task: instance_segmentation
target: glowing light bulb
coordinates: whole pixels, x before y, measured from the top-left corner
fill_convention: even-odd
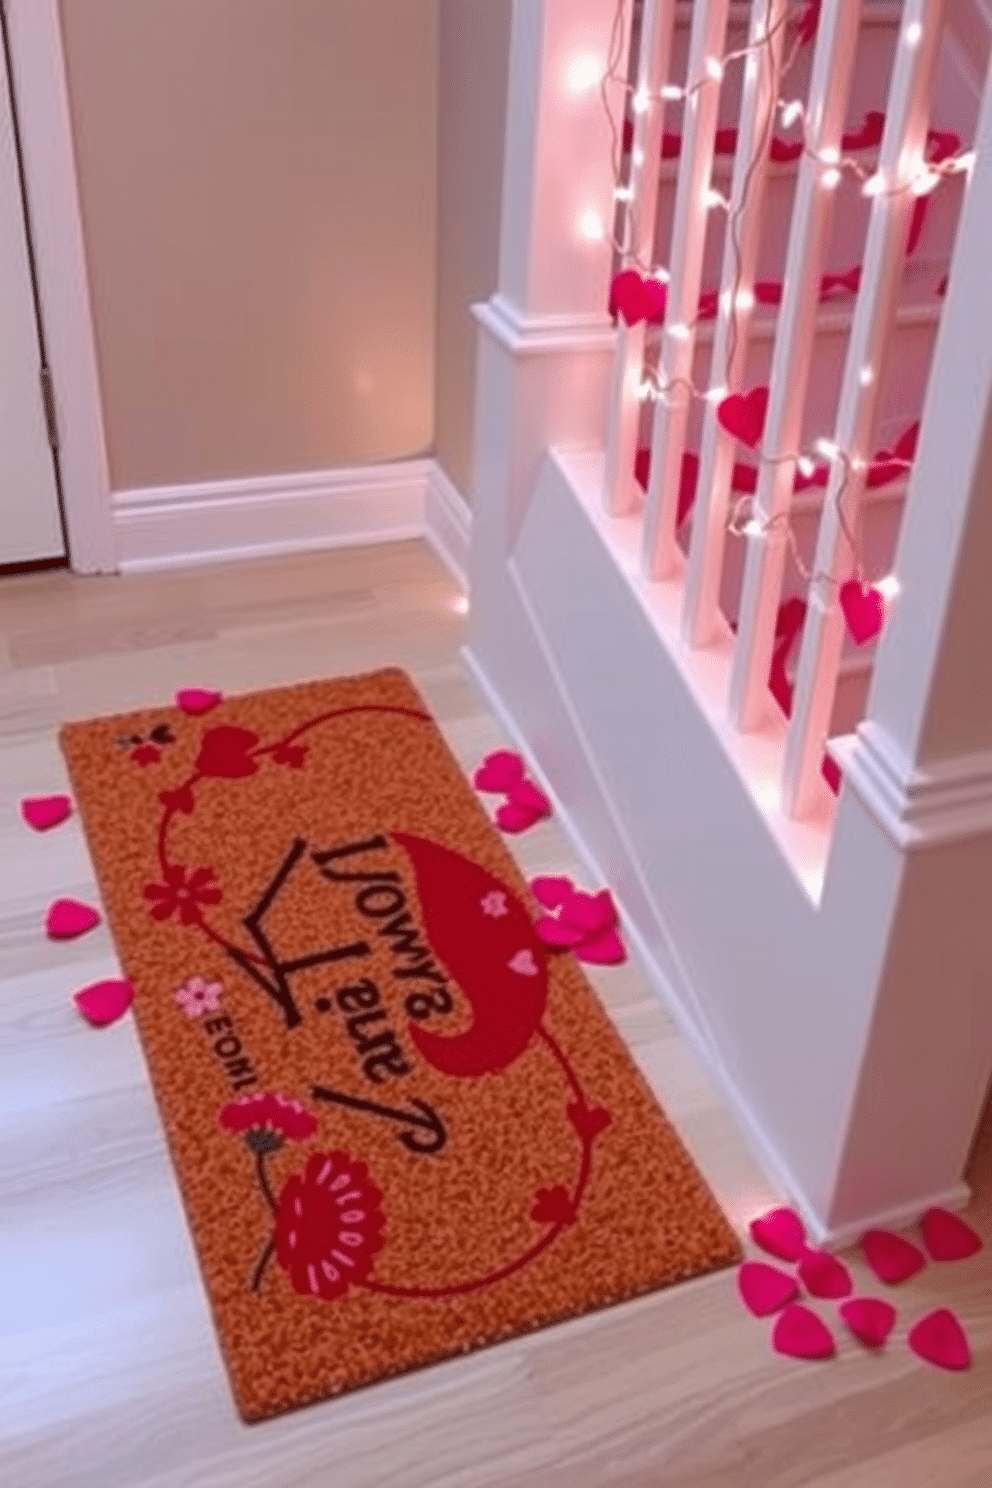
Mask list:
[[[839,447],[834,441],[821,437],[815,441],[815,449],[827,459],[832,459],[838,455],[839,451]]]
[[[781,105],[781,121],[784,127],[789,127],[803,114],[803,104],[798,100],[792,100]]]
[[[650,103],[650,96],[648,92],[645,88],[641,88],[636,93],[632,101],[632,107],[635,113],[641,114],[647,111]]]
[[[711,208],[719,206],[726,208],[730,206],[721,193],[712,188],[708,188],[704,191],[703,200],[704,207]]]
[[[573,58],[566,69],[565,79],[567,90],[576,96],[590,91],[601,83],[605,74],[604,66],[601,58],[591,54],[583,54]]]
[[[866,366],[861,369],[859,376],[860,382],[862,386],[870,386],[874,380],[874,372],[871,366]]]
[[[819,152],[819,158],[822,163],[827,164],[837,164],[840,160],[840,154],[837,148],[833,147],[826,147]]]
[[[806,456],[800,456],[797,461],[797,465],[799,470],[804,477],[808,478],[813,475],[815,468],[814,462]]]
[[[721,81],[724,74],[724,70],[722,64],[715,58],[710,57],[706,59],[705,68],[707,75],[713,80],[717,82]]]
[[[750,518],[744,525],[741,530],[743,535],[750,537],[762,536],[764,529],[761,522],[755,518]]]
[[[628,202],[632,200],[634,195],[633,189],[628,186],[624,186],[615,188],[613,195],[615,199],[622,202]]]
[[[707,391],[704,396],[706,400],[716,403],[720,403],[728,395],[729,389],[725,386],[715,386]]]
[[[577,229],[581,236],[591,241],[601,241],[605,236],[605,231],[603,223],[599,215],[592,209],[588,209],[579,216],[577,223]]]
[[[638,148],[633,151],[632,156],[633,163],[637,168],[644,164],[645,156],[643,150]]]
[[[639,386],[637,392],[638,399],[643,402],[654,398],[655,394],[655,390],[652,384],[647,381],[642,381]]]
[[[911,190],[912,194],[919,197],[929,194],[940,182],[940,174],[928,168],[923,168],[912,183]]]
[[[885,188],[885,178],[882,173],[877,172],[864,182],[861,189],[864,196],[869,197],[873,197],[881,194]]]
[[[669,84],[662,87],[661,94],[662,99],[668,101],[679,101],[684,95],[684,91],[681,87]]]
[[[670,279],[669,271],[661,265],[653,270],[653,276],[663,283],[668,283]]]
[[[904,38],[908,46],[914,46],[918,44],[922,36],[922,24],[918,21],[913,21],[907,25],[904,34]]]
[[[873,587],[881,593],[886,603],[890,603],[901,591],[901,585],[897,577],[893,574],[889,574],[875,583]]]
[[[971,170],[976,158],[976,153],[973,149],[962,154],[951,161],[947,163],[946,169],[955,172],[967,172]]]
[[[835,167],[831,167],[821,175],[821,182],[824,187],[828,189],[833,189],[839,184],[841,177],[841,172]]]
[[[689,339],[691,335],[691,330],[684,324],[680,323],[676,323],[666,328],[669,335],[674,338],[680,340],[685,340]]]

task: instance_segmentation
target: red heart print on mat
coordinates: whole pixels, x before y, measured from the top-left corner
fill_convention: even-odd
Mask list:
[[[752,1221],[749,1228],[753,1238],[763,1249],[781,1259],[792,1262],[798,1261],[806,1246],[806,1233],[800,1217],[792,1210],[784,1207],[775,1209]]]
[[[522,780],[524,773],[524,763],[520,755],[512,751],[500,750],[491,753],[485,757],[473,776],[473,783],[476,789],[487,792],[506,792]]]
[[[799,1291],[793,1277],[766,1263],[746,1260],[739,1268],[737,1278],[738,1289],[743,1303],[753,1315],[759,1317],[770,1315],[798,1297]]]
[[[864,588],[859,581],[852,579],[842,585],[839,594],[839,601],[850,633],[857,644],[862,645],[874,638],[881,630],[884,620],[884,599],[879,590],[873,587]]]
[[[832,1334],[817,1314],[802,1304],[790,1303],[778,1317],[772,1335],[772,1344],[777,1352],[799,1359],[824,1359],[832,1357],[836,1351]]]
[[[956,1215],[942,1208],[936,1207],[926,1211],[919,1222],[925,1247],[934,1261],[953,1261],[967,1258],[975,1254],[983,1248],[983,1242],[974,1230]]]
[[[967,1369],[972,1361],[967,1338],[958,1320],[949,1309],[938,1309],[919,1320],[910,1331],[908,1339],[910,1348],[920,1357],[938,1367],[954,1371]]]
[[[806,1249],[798,1267],[798,1273],[801,1281],[812,1296],[819,1298],[836,1298],[849,1296],[853,1288],[853,1281],[847,1268],[835,1257],[827,1253]]]
[[[252,731],[231,725],[221,725],[207,731],[203,738],[195,767],[201,775],[219,778],[243,778],[258,772],[258,764],[250,755],[251,749],[259,743],[259,736]]]
[[[894,1326],[897,1316],[896,1309],[885,1300],[874,1298],[856,1298],[842,1303],[838,1310],[840,1315],[854,1336],[867,1347],[879,1347],[884,1345]]]
[[[119,1019],[131,1006],[134,994],[131,982],[124,980],[105,980],[88,986],[75,994],[74,1000],[80,1012],[92,1025],[105,1026]]]
[[[590,1107],[577,1101],[567,1105],[567,1113],[577,1133],[584,1138],[593,1138],[608,1127],[612,1121],[611,1113],[603,1106]]]
[[[221,702],[223,694],[218,691],[196,688],[186,688],[178,691],[175,695],[175,704],[185,713],[192,716],[202,715],[215,707]]]
[[[26,823],[38,831],[43,831],[59,824],[70,816],[73,808],[71,799],[65,795],[55,795],[46,797],[28,798],[21,801],[21,814]]]
[[[745,394],[737,393],[726,396],[718,406],[718,419],[722,426],[735,437],[753,448],[759,444],[762,437],[767,409],[769,390],[767,386],[758,386]]]
[[[101,915],[94,907],[70,898],[56,900],[49,908],[46,917],[46,932],[51,939],[71,939],[83,934],[100,923]]]
[[[536,1222],[557,1224],[574,1223],[576,1217],[574,1207],[567,1191],[562,1185],[555,1185],[549,1188],[543,1188],[538,1191],[530,1216]]]
[[[920,1249],[901,1236],[879,1229],[873,1229],[865,1232],[861,1239],[862,1251],[869,1266],[882,1281],[890,1285],[896,1285],[918,1273],[926,1264],[926,1258]]]

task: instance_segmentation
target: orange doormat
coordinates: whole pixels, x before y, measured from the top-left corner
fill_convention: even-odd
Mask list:
[[[539,907],[408,677],[395,670],[229,698],[203,719],[165,708],[67,725],[60,735],[122,964],[135,989],[134,1010],[238,1407],[246,1421],[265,1417],[736,1262],[740,1246],[570,954],[549,952],[532,929]]]

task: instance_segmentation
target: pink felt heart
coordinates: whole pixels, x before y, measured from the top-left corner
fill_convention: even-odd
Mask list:
[[[513,805],[530,810],[543,817],[551,814],[551,804],[547,797],[533,781],[525,778],[511,786],[508,793],[508,800]]]
[[[853,1283],[850,1273],[844,1264],[828,1253],[806,1249],[798,1266],[798,1274],[803,1284],[811,1295],[818,1298],[836,1298],[849,1296],[853,1289]]]
[[[767,409],[769,390],[767,386],[758,386],[743,394],[737,393],[726,396],[718,406],[718,419],[722,426],[730,433],[754,449],[759,443],[762,436]]]
[[[974,1230],[956,1215],[942,1208],[937,1207],[926,1210],[919,1223],[925,1247],[934,1261],[953,1261],[967,1258],[975,1254],[983,1248],[983,1242]]]
[[[585,937],[583,931],[554,916],[540,916],[535,923],[535,931],[542,943],[550,946],[571,948],[579,945]]]
[[[501,750],[491,753],[485,757],[473,776],[473,783],[477,790],[489,792],[507,792],[522,779],[524,772],[524,763],[520,755],[510,751]]]
[[[792,1210],[785,1207],[772,1210],[750,1223],[750,1232],[753,1238],[763,1249],[781,1259],[792,1262],[797,1261],[803,1253],[806,1243],[806,1233],[800,1217]]]
[[[901,1236],[879,1229],[866,1231],[861,1240],[862,1251],[869,1266],[882,1281],[890,1285],[895,1285],[918,1273],[926,1265],[926,1257],[916,1246]]]
[[[70,816],[73,808],[71,799],[65,795],[55,795],[46,797],[28,798],[21,801],[21,814],[26,823],[38,831],[44,831],[62,822]]]
[[[762,1262],[745,1261],[738,1270],[737,1281],[739,1293],[744,1304],[755,1316],[762,1317],[778,1311],[788,1303],[794,1301],[800,1293],[793,1278],[777,1268]]]
[[[575,889],[562,905],[561,916],[564,922],[582,931],[587,935],[599,934],[613,928],[617,922],[617,912],[609,891],[605,889],[593,895]]]
[[[870,1347],[880,1347],[885,1343],[892,1330],[897,1316],[896,1309],[885,1300],[874,1298],[855,1298],[841,1304],[838,1311],[852,1333],[860,1342]]]
[[[194,716],[204,714],[218,705],[222,700],[223,694],[218,691],[196,688],[184,688],[175,693],[175,705],[187,714]]]
[[[971,1355],[967,1338],[958,1320],[950,1309],[939,1309],[920,1319],[909,1332],[908,1341],[910,1348],[920,1357],[938,1367],[950,1370],[965,1370],[971,1365]]]
[[[604,933],[581,941],[574,950],[579,960],[588,964],[607,965],[615,965],[626,961],[626,950],[616,930],[611,928]]]
[[[94,907],[73,899],[67,898],[54,901],[48,909],[46,920],[46,931],[49,937],[55,939],[71,939],[83,934],[101,922],[101,915]]]
[[[858,645],[864,644],[878,634],[884,621],[884,600],[882,594],[873,587],[865,588],[853,578],[840,587],[839,600],[850,633]]]
[[[833,1337],[826,1325],[812,1310],[799,1303],[789,1303],[778,1317],[772,1335],[772,1343],[775,1350],[787,1356],[802,1359],[823,1359],[832,1357],[836,1351]]]
[[[544,815],[530,807],[518,805],[509,801],[498,808],[495,814],[495,821],[500,828],[507,832],[521,832],[532,826]]]
[[[570,895],[575,892],[574,886],[567,876],[542,875],[534,878],[529,886],[540,904],[547,909],[556,909],[566,902]]]
[[[89,985],[74,995],[74,1000],[81,1013],[91,1023],[97,1026],[107,1025],[119,1019],[132,1004],[134,995],[131,983],[125,980],[106,980]]]

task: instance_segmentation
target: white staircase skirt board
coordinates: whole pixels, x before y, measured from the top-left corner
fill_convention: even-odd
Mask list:
[[[467,567],[471,517],[464,500],[433,459],[416,459],[367,466],[116,491],[112,499],[114,534],[120,571],[135,572],[425,536],[462,584]]]

